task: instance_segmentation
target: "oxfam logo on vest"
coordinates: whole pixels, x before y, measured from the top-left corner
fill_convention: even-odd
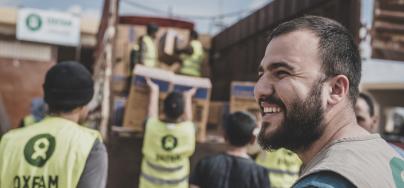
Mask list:
[[[26,160],[29,164],[33,166],[40,167],[44,166],[46,163],[50,158],[54,152],[56,143],[55,139],[56,138],[49,134],[41,134],[33,137],[29,140],[25,146],[24,151],[24,156]]]
[[[162,148],[167,151],[170,151],[176,148],[178,143],[178,142],[177,138],[172,135],[167,135],[163,137],[161,141],[162,143]]]
[[[42,25],[42,21],[41,17],[37,14],[31,14],[26,18],[26,22],[25,22],[28,29],[30,29],[32,31],[36,31],[40,29]]]

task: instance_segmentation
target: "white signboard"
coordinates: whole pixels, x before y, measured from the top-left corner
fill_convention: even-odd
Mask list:
[[[67,13],[58,12],[24,8],[19,10],[18,14],[17,29],[17,39],[31,41],[47,43],[60,45],[73,46],[78,46],[80,41],[80,19],[77,17]]]

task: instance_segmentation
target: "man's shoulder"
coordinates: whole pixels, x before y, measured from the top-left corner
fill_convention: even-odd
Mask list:
[[[348,179],[337,173],[332,171],[321,171],[309,175],[301,179],[297,182],[295,184],[292,188],[304,188],[308,187],[321,188],[351,188],[355,187]]]
[[[210,155],[203,158],[198,162],[203,163],[211,163],[215,161],[220,161],[224,160],[225,156],[222,154],[217,154],[215,155]]]
[[[252,167],[254,169],[265,170],[265,168],[260,166],[255,163],[252,159],[248,158],[233,156],[229,155],[225,153],[221,153],[219,154],[213,155],[206,157],[201,160],[200,161],[201,165],[209,166],[210,165],[216,166],[217,165],[234,164],[238,164],[236,165],[242,167],[246,170],[251,170]]]

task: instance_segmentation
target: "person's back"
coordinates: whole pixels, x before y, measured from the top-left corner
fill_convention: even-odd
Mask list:
[[[32,126],[11,131],[2,138],[0,154],[0,165],[2,169],[0,174],[1,180],[11,179],[14,181],[1,181],[1,187],[13,187],[13,185],[20,185],[16,187],[23,187],[26,185],[34,185],[38,186],[42,185],[60,187],[77,187],[81,175],[84,169],[87,158],[96,139],[99,139],[99,134],[95,131],[80,126],[74,122],[58,117],[47,117],[42,121]]]
[[[148,79],[147,81],[151,89],[148,118],[145,127],[145,132],[142,151],[143,157],[141,167],[140,188],[154,188],[163,187],[188,188],[188,179],[190,168],[189,158],[193,153],[195,149],[195,128],[192,122],[191,97],[195,91],[194,89],[184,95],[174,92],[169,94],[164,101],[164,113],[165,117],[162,121],[158,119],[158,86]],[[184,120],[181,116],[185,116]]]
[[[83,66],[76,62],[63,62],[56,65],[49,70],[46,75],[44,86],[45,101],[49,107],[49,116],[40,122],[31,126],[10,131],[10,132],[3,136],[0,145],[0,187],[48,187],[71,188],[99,188],[105,187],[107,174],[107,157],[106,150],[97,131],[82,127],[77,123],[85,118],[87,114],[87,110],[85,106],[91,99],[93,95],[93,82],[90,74]]]
[[[257,187],[262,188],[269,187],[269,181],[268,172],[265,168],[258,165],[248,156],[246,147],[249,143],[253,143],[255,139],[253,132],[256,126],[252,116],[243,112],[236,112],[226,117],[224,125],[225,137],[230,146],[226,153],[208,157],[199,161],[190,178],[190,183],[192,188],[244,188]]]
[[[194,173],[190,180],[192,184],[197,185],[201,188],[238,188],[261,187],[269,187],[268,182],[268,171],[264,168],[257,165],[252,159],[248,158],[231,155],[224,153],[217,155],[211,156],[201,160],[196,167],[196,170],[192,172]],[[196,178],[194,177],[199,176]]]

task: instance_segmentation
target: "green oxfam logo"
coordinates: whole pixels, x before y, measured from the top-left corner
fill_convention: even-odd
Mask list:
[[[172,135],[167,135],[163,137],[161,141],[162,143],[162,148],[167,151],[170,151],[176,148],[178,143],[178,142],[177,138]]]
[[[30,14],[26,19],[26,26],[32,31],[36,31],[40,29],[42,25],[42,21],[41,17],[37,14]]]
[[[394,181],[395,181],[396,187],[404,187],[404,162],[402,159],[395,157],[393,157],[390,161],[390,168],[391,168]]]
[[[49,134],[42,134],[35,136],[30,139],[25,146],[24,151],[24,156],[26,160],[29,164],[37,167],[41,167],[45,165],[46,161],[47,162],[54,152],[56,143],[55,139],[56,138]]]

